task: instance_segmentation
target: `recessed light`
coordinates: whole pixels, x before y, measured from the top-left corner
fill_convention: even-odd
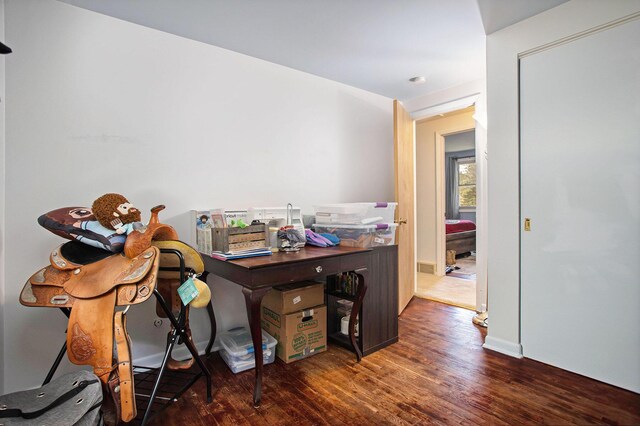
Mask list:
[[[409,79],[409,81],[415,84],[421,84],[426,82],[426,78],[423,76],[417,76]]]

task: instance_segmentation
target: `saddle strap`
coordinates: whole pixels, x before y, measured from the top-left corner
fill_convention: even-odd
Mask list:
[[[126,317],[123,311],[117,311],[114,317],[114,328],[117,356],[117,366],[119,378],[119,384],[121,421],[128,422],[134,419],[137,415],[134,384],[131,358],[130,340],[126,330]]]
[[[114,335],[113,331],[114,323],[113,319],[116,300],[116,289],[97,298],[82,300],[76,300],[71,311],[68,324],[67,339],[68,358],[73,363],[79,365],[91,365],[95,373],[105,385],[113,368],[113,345]]]

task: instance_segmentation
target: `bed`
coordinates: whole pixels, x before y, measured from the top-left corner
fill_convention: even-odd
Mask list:
[[[457,256],[476,250],[476,226],[474,222],[467,220],[445,220],[446,236],[446,250],[454,250]]]

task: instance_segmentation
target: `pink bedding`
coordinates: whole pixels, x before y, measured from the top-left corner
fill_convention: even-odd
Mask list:
[[[466,220],[446,220],[445,222],[446,230],[446,234],[450,234],[468,231],[475,230],[477,226],[472,221]]]

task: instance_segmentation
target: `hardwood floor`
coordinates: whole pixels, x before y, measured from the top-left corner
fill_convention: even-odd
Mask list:
[[[328,351],[290,365],[279,362],[265,366],[265,374],[262,406],[256,410],[251,406],[253,371],[233,375],[216,353],[207,360],[213,375],[213,403],[206,404],[204,381],[200,381],[179,400],[154,420],[153,425],[254,425],[294,425],[475,424],[508,425],[531,424],[640,424],[640,395],[530,360],[518,360],[481,348],[486,331],[471,324],[473,312],[440,303],[414,298],[400,318],[400,339],[398,343],[364,358],[360,364],[356,364],[354,354],[333,345]]]

